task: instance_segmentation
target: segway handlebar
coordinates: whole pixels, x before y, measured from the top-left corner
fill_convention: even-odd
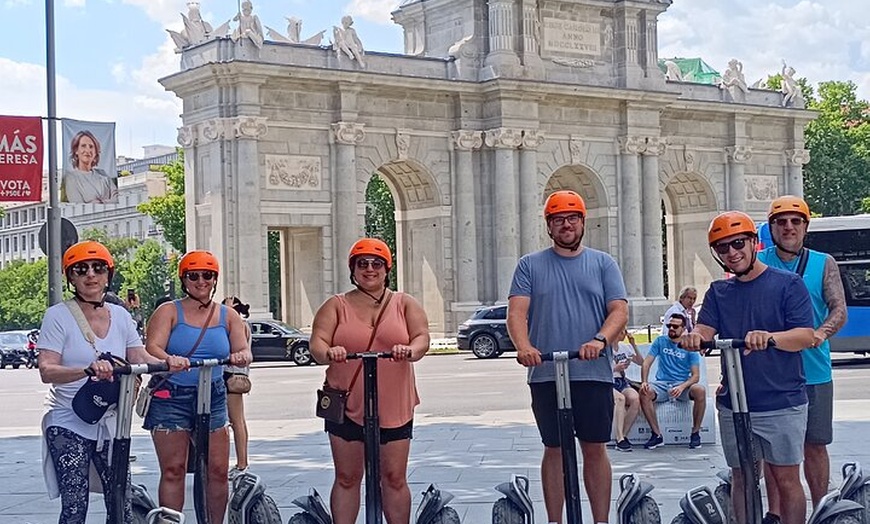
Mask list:
[[[370,358],[381,358],[388,359],[393,357],[392,352],[368,352],[348,353],[345,358],[348,360],[362,359],[367,357]]]
[[[574,359],[578,359],[580,356],[580,351],[576,349],[572,350],[560,351],[556,351],[549,353],[541,353],[541,361],[553,361],[556,353],[564,352],[568,354],[567,355],[568,360]],[[606,356],[606,347],[599,352],[599,358]]]
[[[222,359],[209,359],[189,360],[189,368],[208,367],[213,367],[220,366],[231,365],[230,358],[224,358]]]
[[[744,339],[715,339],[710,341],[702,341],[701,345],[701,349],[709,350],[714,349],[724,350],[729,349],[740,349],[745,348],[746,344]],[[774,348],[776,345],[775,339],[769,338],[767,346],[769,348]]]

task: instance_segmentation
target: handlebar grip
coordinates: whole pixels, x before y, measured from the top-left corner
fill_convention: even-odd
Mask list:
[[[741,349],[746,347],[745,339],[715,339],[708,341],[702,341],[701,346],[702,349],[727,349],[731,348],[736,349]],[[771,337],[768,341],[767,347],[772,348],[776,347],[776,341]]]
[[[189,361],[189,368],[208,367],[214,367],[221,366],[230,365],[230,358],[224,358],[222,359],[209,359],[193,360]]]
[[[575,359],[579,358],[580,354],[580,350],[568,350],[567,352],[569,361],[571,359]],[[553,361],[555,352],[549,353],[541,353],[541,361]]]
[[[361,359],[367,356],[387,359],[393,357],[392,353],[384,351],[382,352],[377,352],[369,351],[371,352],[366,352],[350,353],[346,355],[346,360],[352,360]]]

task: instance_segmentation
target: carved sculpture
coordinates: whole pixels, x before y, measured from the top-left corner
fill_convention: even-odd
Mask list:
[[[364,48],[353,26],[353,19],[350,15],[345,15],[341,21],[342,27],[334,26],[333,31],[334,40],[333,47],[339,60],[343,54],[352,60],[356,59],[361,68],[365,68],[364,56],[365,54]]]
[[[665,76],[668,81],[677,82],[684,82],[682,74],[677,64],[671,60],[666,60],[664,63],[666,67],[666,72]]]
[[[456,68],[456,73],[457,77],[462,77],[462,71],[461,65],[462,61],[462,52],[467,43],[470,42],[474,35],[469,35],[454,43],[448,50],[448,56],[454,59],[454,63]]]
[[[738,101],[745,101],[745,96],[748,92],[748,88],[743,71],[743,63],[735,59],[731,59],[719,85],[720,89],[727,89],[733,100]]]
[[[252,14],[253,10],[252,4],[250,0],[244,0],[241,5],[241,12],[234,17],[232,21],[238,21],[239,25],[232,31],[231,39],[235,42],[239,42],[242,38],[247,38],[259,48],[262,48],[264,38],[262,26],[257,15]]]
[[[326,31],[324,30],[304,40],[301,40],[301,34],[302,20],[295,17],[285,17],[288,22],[287,32],[287,36],[272,28],[266,26],[268,38],[273,41],[287,43],[293,43],[298,44],[319,46]]]
[[[780,92],[783,94],[782,107],[794,107],[796,103],[803,101],[803,97],[798,83],[795,77],[795,68],[788,66],[785,60],[783,60],[782,77]]]
[[[166,29],[176,46],[175,53],[181,53],[185,48],[205,42],[213,38],[218,38],[226,36],[229,26],[229,22],[224,23],[215,30],[210,24],[202,19],[201,15],[199,2],[192,1],[187,4],[189,10],[187,15],[181,14],[183,20],[184,28],[181,32]]]

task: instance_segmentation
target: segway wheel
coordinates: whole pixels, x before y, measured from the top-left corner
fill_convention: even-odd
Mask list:
[[[505,497],[503,497],[494,504],[492,512],[492,524],[525,524],[525,517],[516,505]]]
[[[307,513],[297,513],[290,518],[287,524],[319,524],[317,520],[313,517]]]
[[[671,524],[693,524],[691,520],[683,513],[678,513],[671,522]]]
[[[637,507],[628,517],[628,524],[657,524],[661,523],[661,518],[659,506],[650,496],[644,496],[641,500]]]
[[[448,506],[440,510],[429,522],[432,524],[460,524],[459,516],[455,509]]]
[[[282,521],[280,513],[276,503],[269,495],[262,494],[250,508],[247,522],[251,524],[281,524]]]
[[[714,491],[714,495],[722,509],[726,518],[730,523],[732,507],[730,489],[730,485],[724,484],[719,484]]]

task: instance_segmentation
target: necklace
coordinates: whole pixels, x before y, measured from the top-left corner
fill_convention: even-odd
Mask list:
[[[358,287],[357,289],[368,296],[374,300],[374,305],[376,306],[380,305],[384,298],[387,291],[386,286],[380,295],[380,297],[376,297],[376,296]]]

